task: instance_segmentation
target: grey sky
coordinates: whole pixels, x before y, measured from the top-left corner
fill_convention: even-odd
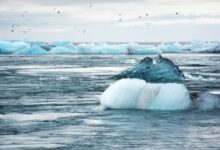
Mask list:
[[[60,40],[69,40],[77,42],[98,42],[102,41],[121,42],[146,42],[169,41],[181,41],[204,40],[208,41],[215,40],[220,40],[220,1],[216,0],[131,0],[61,0],[0,0],[0,39],[5,40],[24,40],[22,39],[39,40],[51,41]]]

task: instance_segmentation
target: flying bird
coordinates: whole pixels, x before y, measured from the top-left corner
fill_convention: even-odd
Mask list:
[[[120,22],[122,21],[122,18],[121,18],[117,21]]]
[[[54,8],[52,9],[58,13],[56,14],[60,14],[61,13],[59,9],[58,11],[57,8]]]

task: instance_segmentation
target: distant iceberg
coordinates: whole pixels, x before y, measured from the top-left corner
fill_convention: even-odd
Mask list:
[[[132,78],[137,78],[142,79],[148,82],[168,82],[181,81],[184,79],[184,75],[182,71],[170,60],[166,58],[164,58],[160,55],[155,59],[154,60],[149,57],[146,57],[139,62],[138,64],[133,67],[127,69],[116,75],[112,77],[113,79]]]
[[[21,50],[29,47],[31,46],[27,43],[23,42],[16,42],[4,41],[0,41],[0,53],[7,54],[11,54],[19,50]]]
[[[57,41],[49,43],[48,42],[36,41],[0,41],[0,54],[19,54],[30,55],[26,52],[28,48],[29,49],[33,49],[33,47],[39,47],[44,50],[48,52],[48,53],[45,52],[45,54],[62,54],[96,55],[139,55],[157,54],[166,53],[220,53],[220,42],[207,42],[195,41],[187,43],[170,42],[168,43],[155,44],[125,43],[121,43],[115,44],[103,42],[104,43],[80,43],[74,44],[70,41]],[[40,55],[44,54],[40,49],[39,54]],[[35,51],[35,55],[37,55],[37,51]]]
[[[190,43],[185,45],[185,48],[190,50],[191,52],[196,53],[220,53],[220,43],[218,42],[208,42],[196,41],[192,41],[194,42],[190,42]]]
[[[75,54],[75,51],[64,46],[61,46],[57,47],[53,47],[49,52],[48,50],[48,54]]]
[[[159,47],[163,52],[170,53],[176,53],[185,52],[186,51],[185,47],[181,44],[177,42],[173,42],[175,43],[160,43],[162,44],[158,45],[158,49]]]
[[[41,48],[42,47],[37,46],[33,46],[33,47],[20,50],[16,51],[15,54],[19,54],[32,55],[40,55],[47,54],[47,51],[46,50]]]

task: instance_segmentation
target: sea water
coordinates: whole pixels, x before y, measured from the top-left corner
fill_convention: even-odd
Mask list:
[[[114,82],[110,77],[135,64],[145,57],[145,55],[43,55],[35,56],[13,55],[0,55],[0,149],[89,149],[152,149],[205,149],[219,149],[220,145],[219,141],[220,137],[220,109],[204,110],[190,109],[179,111],[126,110],[103,109],[100,104],[99,97],[108,86]],[[185,85],[190,91],[204,91],[208,90],[219,95],[220,85],[220,54],[189,54],[163,54],[163,56],[172,60],[183,71],[186,78]]]

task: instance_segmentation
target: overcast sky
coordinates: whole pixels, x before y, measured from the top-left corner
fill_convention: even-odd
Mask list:
[[[99,42],[103,41],[120,42],[145,42],[188,41],[197,40],[208,41],[215,40],[220,41],[220,0],[0,0],[0,39],[5,40],[41,40],[45,41],[68,40],[75,42]]]

